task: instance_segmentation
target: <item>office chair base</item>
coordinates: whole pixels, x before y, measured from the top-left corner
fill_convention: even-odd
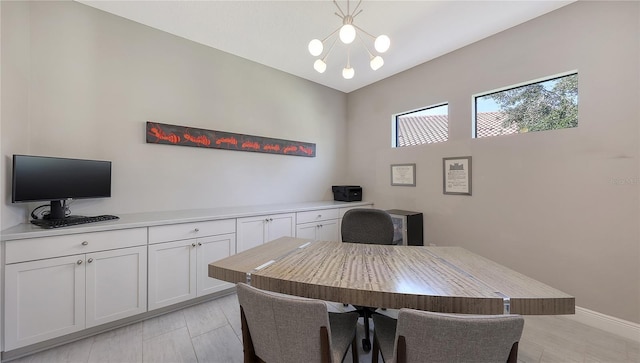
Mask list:
[[[363,351],[367,352],[371,351],[371,343],[369,339],[368,338],[364,338],[363,340],[362,338],[362,343]]]

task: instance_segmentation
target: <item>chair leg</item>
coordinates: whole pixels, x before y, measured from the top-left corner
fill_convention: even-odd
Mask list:
[[[405,337],[401,335],[398,338],[396,346],[397,346],[396,358],[396,363],[407,363],[406,342]]]
[[[357,363],[359,362],[358,351],[357,341],[357,337],[355,333],[351,344],[352,356],[352,362]]]
[[[323,325],[320,329],[320,333],[321,357],[321,362],[324,363],[330,363],[331,361],[330,349],[329,344],[329,340],[328,329],[324,326]]]
[[[259,362],[262,360],[256,355],[248,325],[244,311],[242,306],[240,306],[241,324],[244,358],[244,363],[250,363]]]
[[[512,346],[509,357],[508,358],[507,363],[515,363],[517,362],[518,350],[518,342],[515,342]]]
[[[380,351],[379,346],[379,342],[377,341],[377,337],[374,331],[373,341],[372,358],[372,363],[378,363]],[[384,358],[383,356],[383,360],[384,362]]]
[[[368,308],[364,308],[364,312],[363,316],[364,322],[364,334],[365,338],[362,341],[363,350],[368,353],[371,349],[370,330],[369,320],[371,316],[371,312]]]

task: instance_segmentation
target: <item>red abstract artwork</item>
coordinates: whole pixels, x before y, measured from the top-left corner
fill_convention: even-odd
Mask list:
[[[227,132],[158,123],[148,121],[146,124],[146,143],[165,144],[217,149],[257,152],[276,154],[310,157],[315,157],[316,145],[312,143],[239,134]]]

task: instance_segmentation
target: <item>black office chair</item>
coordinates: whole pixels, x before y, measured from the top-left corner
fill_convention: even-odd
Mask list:
[[[394,237],[394,226],[390,215],[385,211],[377,209],[365,208],[355,208],[346,212],[342,220],[341,233],[343,242],[373,244],[379,244],[392,245]],[[360,306],[355,306],[357,311],[364,321],[365,337],[362,341],[363,350],[367,352],[371,350],[371,344],[369,328],[369,320],[376,308]]]

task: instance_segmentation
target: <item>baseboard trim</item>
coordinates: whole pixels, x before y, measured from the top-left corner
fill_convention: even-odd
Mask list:
[[[608,332],[634,341],[640,341],[640,324],[628,321],[594,311],[584,308],[576,306],[576,310],[575,315],[566,316],[572,319],[579,322]]]

